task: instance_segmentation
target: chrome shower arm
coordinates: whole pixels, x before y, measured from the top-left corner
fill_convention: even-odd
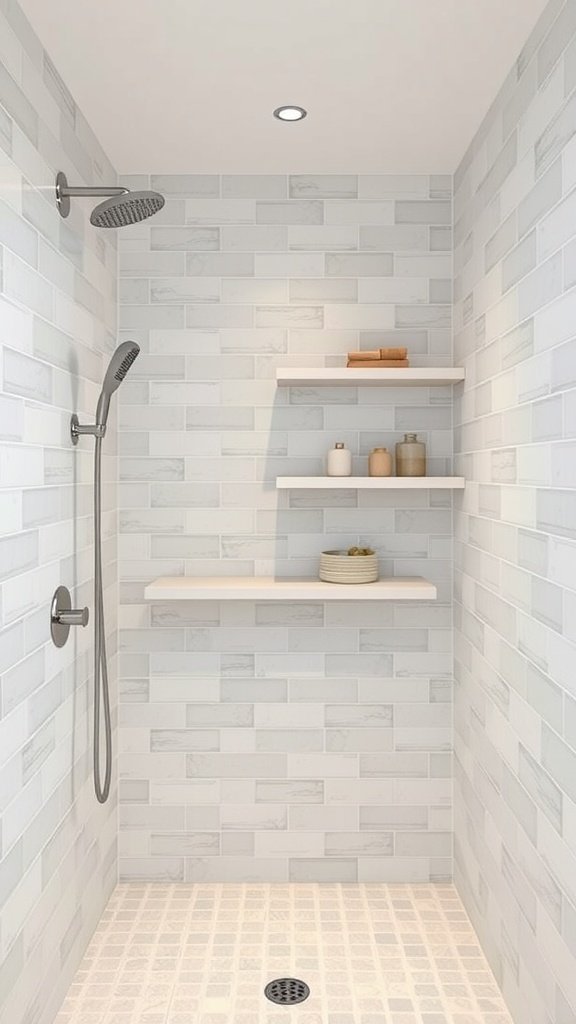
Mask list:
[[[66,197],[109,197],[123,195],[129,192],[129,188],[118,186],[89,186],[85,187],[79,186],[65,186],[57,186],[57,192],[59,196]]]

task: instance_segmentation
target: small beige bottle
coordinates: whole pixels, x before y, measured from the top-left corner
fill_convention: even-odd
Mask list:
[[[418,440],[416,433],[405,433],[403,441],[396,444],[396,474],[400,477],[418,477],[426,475],[426,447],[424,443]]]
[[[369,455],[369,476],[374,477],[387,477],[392,475],[392,457],[389,451],[384,447],[377,447],[372,450]]]

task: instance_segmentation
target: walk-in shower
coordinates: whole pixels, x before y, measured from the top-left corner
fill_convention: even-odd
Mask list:
[[[102,569],[101,506],[101,467],[102,441],[106,432],[111,396],[119,387],[140,351],[139,347],[135,342],[127,341],[118,346],[111,359],[106,372],[96,410],[96,420],[95,424],[81,425],[75,413],[71,420],[71,435],[73,444],[77,445],[80,435],[91,435],[95,436],[94,465],[94,623],[94,713],[93,746],[94,786],[97,799],[101,804],[107,801],[110,788],[112,764],[112,748],[110,703],[104,620]],[[100,759],[100,720],[101,706],[103,711],[105,736],[104,743],[105,765],[103,783]]]
[[[107,197],[104,201],[96,206],[90,216],[90,221],[93,226],[103,228],[118,228],[139,222],[157,213],[165,204],[164,196],[154,191],[132,191],[122,186],[69,186],[65,174],[58,171],[55,188],[57,207],[62,217],[66,218],[70,214],[70,197]]]

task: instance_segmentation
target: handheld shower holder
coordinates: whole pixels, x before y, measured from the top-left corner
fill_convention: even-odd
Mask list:
[[[77,414],[72,414],[70,422],[70,430],[72,445],[77,446],[80,436],[84,435],[88,435],[101,438],[105,436],[106,428],[106,424],[80,424]]]

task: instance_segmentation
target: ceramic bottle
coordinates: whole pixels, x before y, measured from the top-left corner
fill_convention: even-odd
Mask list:
[[[352,455],[342,442],[338,442],[333,449],[329,451],[327,459],[327,476],[340,477],[350,476],[352,472]]]
[[[396,444],[396,475],[400,477],[418,477],[426,475],[426,448],[425,444],[417,439],[417,434],[413,433],[405,433],[403,441]]]
[[[392,475],[392,457],[390,452],[384,447],[377,447],[370,452],[369,459],[369,476],[374,477],[386,477]]]

